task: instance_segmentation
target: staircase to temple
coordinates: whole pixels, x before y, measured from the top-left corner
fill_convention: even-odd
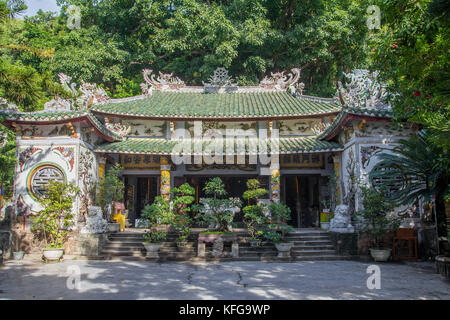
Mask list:
[[[352,256],[343,256],[337,254],[327,231],[316,229],[298,229],[293,232],[289,233],[286,238],[291,242],[293,242],[293,246],[291,250],[291,255],[295,261],[304,261],[327,260],[343,260],[350,259]]]
[[[291,251],[292,261],[338,260],[349,259],[349,256],[345,256],[337,255],[332,243],[327,232],[322,230],[310,229],[298,229],[287,235],[287,239],[294,244]],[[126,232],[114,233],[109,235],[108,240],[103,246],[102,255],[104,259],[111,260],[145,260],[145,249],[143,245],[143,231],[137,230],[127,230]],[[200,261],[205,260],[197,258],[197,243],[198,231],[192,234],[189,239],[189,245],[185,248],[181,249],[177,248],[176,241],[177,236],[169,232],[167,241],[163,243],[159,251],[160,261]],[[234,258],[228,257],[221,260],[248,261],[277,261],[277,252],[275,246],[271,243],[264,243],[258,247],[252,247],[246,240],[246,233],[242,231],[238,233],[239,251],[239,258]],[[212,244],[207,244],[206,248],[207,256],[210,255]],[[231,252],[231,244],[226,244],[223,251]]]

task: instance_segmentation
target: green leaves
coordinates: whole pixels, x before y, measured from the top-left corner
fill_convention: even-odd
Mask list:
[[[34,219],[31,230],[42,235],[51,247],[62,247],[70,231],[70,228],[74,225],[72,210],[73,201],[79,192],[79,189],[73,185],[55,181],[51,181],[46,188],[47,190],[45,196],[39,200],[39,201],[43,208]]]

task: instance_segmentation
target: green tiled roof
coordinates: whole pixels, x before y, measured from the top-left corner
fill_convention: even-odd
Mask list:
[[[51,122],[66,121],[73,120],[85,117],[89,120],[92,125],[103,134],[107,136],[116,141],[122,140],[122,137],[107,129],[97,118],[91,111],[50,111],[28,112],[22,112],[15,113],[10,111],[4,110],[0,110],[0,116],[4,116],[6,120],[10,121],[19,122]]]
[[[337,116],[331,125],[323,132],[318,136],[319,140],[325,139],[338,129],[339,126],[344,122],[348,115],[365,116],[369,117],[382,118],[392,118],[393,114],[391,110],[385,110],[371,109],[352,107],[344,107],[340,113]]]
[[[143,154],[170,155],[179,141],[154,138],[129,138],[120,142],[110,143],[98,146],[95,151],[103,153]],[[317,137],[295,137],[291,138],[279,138],[279,153],[282,154],[307,153],[318,152],[341,151],[342,147],[337,143],[317,140]],[[256,139],[247,139],[245,143],[246,152],[253,150],[257,150],[258,140]],[[198,142],[194,140],[191,140],[191,152],[186,154],[194,154],[196,151],[194,145]],[[234,152],[237,153],[237,138],[234,145]],[[268,150],[270,150],[270,142],[266,141]],[[224,150],[226,145],[224,142]],[[182,150],[180,147],[178,150]]]
[[[155,91],[151,96],[143,96],[130,99],[123,99],[100,105],[93,105],[91,110],[99,113],[140,117],[179,119],[228,119],[294,117],[335,113],[339,112],[341,107],[329,99],[313,99],[294,96],[284,91],[264,92],[214,93]]]

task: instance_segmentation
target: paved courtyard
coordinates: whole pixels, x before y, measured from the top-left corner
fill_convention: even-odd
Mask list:
[[[35,263],[24,261],[20,263],[11,261],[0,267],[0,299],[188,299],[317,299],[450,299],[450,283],[443,281],[438,274],[434,273],[433,263],[394,264],[378,264],[381,271],[381,289],[368,289],[366,284],[369,276],[366,269],[371,263],[348,261],[301,262],[293,263],[236,262],[224,263],[166,263],[162,264],[145,262],[101,261],[72,260],[56,264]],[[79,282],[77,275],[80,271]]]

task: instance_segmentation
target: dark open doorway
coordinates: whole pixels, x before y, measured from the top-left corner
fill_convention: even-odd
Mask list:
[[[305,176],[287,175],[285,178],[284,187],[286,205],[291,209],[291,218],[290,225],[296,228],[307,228],[319,226],[319,176],[311,175]]]

